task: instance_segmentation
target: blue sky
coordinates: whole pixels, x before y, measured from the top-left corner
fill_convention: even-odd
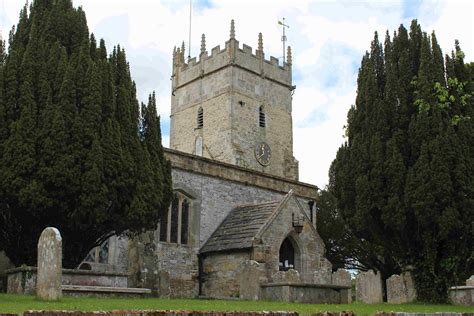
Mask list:
[[[287,32],[288,44],[292,46],[293,58],[293,80],[297,87],[293,99],[294,154],[300,163],[300,180],[323,187],[327,182],[327,170],[343,140],[343,130],[348,109],[355,102],[357,72],[362,56],[369,47],[375,31],[379,32],[382,41],[387,29],[391,34],[402,23],[408,27],[412,18],[416,18],[424,30],[430,33],[434,29],[444,53],[449,53],[453,47],[455,39],[459,39],[467,61],[474,61],[474,1],[418,1],[402,0],[376,1],[326,0],[322,1],[298,0],[193,0],[191,55],[196,56],[199,50],[201,34],[205,32],[208,50],[217,45],[223,46],[229,35],[230,20],[234,18],[236,25],[236,36],[239,41],[256,48],[258,32],[263,32],[265,57],[282,57],[281,29],[276,22],[284,17],[290,26]],[[82,5],[87,15],[89,28],[98,38],[104,38],[109,47],[118,44],[125,47],[140,99],[144,101],[153,89],[157,94],[158,108],[161,118],[164,145],[169,145],[170,84],[172,49],[184,40],[188,47],[189,0],[73,0],[75,6]],[[19,11],[24,4],[23,0],[0,0],[0,29],[4,38],[18,18]]]

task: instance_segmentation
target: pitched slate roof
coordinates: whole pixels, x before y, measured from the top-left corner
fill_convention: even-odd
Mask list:
[[[242,249],[251,248],[253,239],[270,218],[271,216],[281,203],[281,201],[275,201],[266,203],[241,206],[234,208],[219,226],[207,241],[201,249],[199,253],[215,252],[236,249]]]

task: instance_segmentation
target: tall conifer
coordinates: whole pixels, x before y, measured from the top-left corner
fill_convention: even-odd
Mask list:
[[[32,3],[29,12],[26,5],[21,12],[18,26],[11,32],[8,54],[4,53],[4,44],[0,44],[0,172],[0,246],[15,264],[35,264],[37,237],[46,226],[56,226],[64,237],[64,267],[76,267],[91,248],[101,243],[111,235],[127,232],[131,234],[155,228],[160,209],[169,203],[171,178],[169,166],[163,156],[158,118],[155,111],[147,118],[153,122],[147,147],[139,136],[141,125],[136,91],[123,48],[117,47],[111,56],[107,56],[105,42],[100,40],[99,48],[93,35],[89,35],[85,14],[81,8],[75,9],[70,0],[46,1],[37,0]]]
[[[472,210],[473,202],[473,155],[474,145],[472,139],[473,114],[472,77],[463,60],[464,55],[457,42],[451,56],[446,57],[446,66],[434,32],[429,37],[414,19],[409,32],[401,25],[391,40],[387,34],[383,51],[376,33],[370,51],[362,59],[358,80],[356,103],[348,112],[347,143],[340,148],[333,164],[334,181],[331,190],[336,197],[338,210],[355,238],[364,241],[365,245],[354,244],[355,249],[347,249],[347,254],[366,268],[374,268],[381,271],[384,278],[407,269],[413,270],[419,299],[426,301],[445,301],[448,287],[462,282],[474,268],[474,263],[470,223],[474,221]],[[371,256],[366,257],[356,256],[362,250],[371,251]]]

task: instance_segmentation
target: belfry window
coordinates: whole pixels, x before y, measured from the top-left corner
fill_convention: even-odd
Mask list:
[[[159,231],[160,241],[165,242],[181,244],[189,244],[189,229],[191,213],[191,200],[186,196],[180,192],[175,192],[170,206],[164,214],[163,218],[160,219]]]
[[[264,110],[263,106],[260,106],[259,111],[259,126],[261,127],[265,127],[266,125],[266,119]]]
[[[204,121],[203,110],[201,106],[198,110],[197,117],[197,128],[199,129],[203,128],[203,123]]]

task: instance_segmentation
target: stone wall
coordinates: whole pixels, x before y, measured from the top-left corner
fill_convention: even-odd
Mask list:
[[[192,213],[199,215],[193,223],[195,231],[198,231],[199,239],[198,247],[204,243],[233,208],[239,205],[267,202],[280,199],[290,190],[294,188],[295,194],[305,194],[297,197],[309,216],[309,208],[307,203],[310,199],[317,200],[317,194],[316,187],[297,182],[287,181],[283,179],[254,173],[244,169],[220,163],[214,163],[208,160],[179,153],[167,151],[167,158],[171,158],[173,167],[172,174],[174,188],[182,189],[194,197]],[[207,171],[206,174],[195,172],[195,169]],[[280,183],[280,191],[275,190]],[[175,168],[176,164],[180,168]],[[252,185],[256,183],[261,185]]]
[[[382,283],[380,273],[375,273],[371,270],[365,272],[361,272],[357,275],[356,280],[356,300],[365,303],[370,304],[383,303]]]
[[[190,245],[184,245],[159,241],[159,235],[154,232],[147,232],[134,239],[130,244],[130,265],[129,269],[132,274],[131,284],[136,287],[148,288],[151,289],[153,294],[162,297],[195,297],[198,293],[198,288],[197,277],[198,273],[197,248]]]
[[[262,285],[262,299],[266,300],[316,304],[345,304],[349,303],[347,300],[350,288],[341,286],[329,285],[324,285],[289,283],[277,283],[271,284]]]
[[[474,276],[472,276],[466,280],[466,286],[457,286],[451,287],[448,291],[448,296],[451,303],[457,305],[463,305],[474,306]]]
[[[219,298],[240,298],[240,281],[244,262],[247,262],[250,258],[250,253],[247,251],[236,252],[236,251],[231,253],[212,253],[205,256],[203,269],[205,282],[203,284],[203,291],[202,295],[206,297]]]
[[[410,272],[406,272],[399,275],[393,275],[386,280],[387,292],[387,303],[398,304],[407,303],[416,300],[416,292],[413,279]]]
[[[129,275],[125,273],[105,272],[100,272],[84,270],[62,269],[62,285],[72,285],[95,286],[120,287],[127,287],[128,285],[127,279]],[[18,268],[14,268],[7,271],[8,277],[8,293],[17,294],[35,294],[36,288],[37,268],[35,267],[23,266]]]

